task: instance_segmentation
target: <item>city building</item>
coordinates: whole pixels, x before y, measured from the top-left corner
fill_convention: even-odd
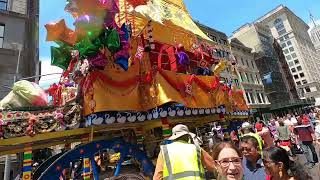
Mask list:
[[[220,46],[223,52],[219,53],[220,54],[225,58],[229,60],[231,60],[230,59],[231,49],[229,48],[229,44],[227,35],[224,33],[213,28],[207,26],[196,21],[195,22],[200,29],[216,44]],[[230,61],[229,62],[228,67],[223,71],[220,74],[220,76],[223,81],[227,81],[231,79],[237,79],[238,81],[238,77],[235,75],[231,73],[231,65]]]
[[[248,106],[250,107],[253,113],[263,111],[268,108],[270,104],[267,96],[264,91],[264,87],[260,76],[259,71],[254,59],[254,55],[251,51],[253,50],[247,47],[235,38],[230,40],[231,48],[232,53],[236,61],[237,65],[236,64],[239,78],[239,82],[241,83],[241,88],[243,89],[245,98]]]
[[[284,80],[285,79],[287,80],[283,82],[285,83],[285,85],[289,91],[288,92],[291,100],[292,99],[298,99],[299,97],[297,90],[295,86],[295,82],[288,65],[284,54],[280,45],[275,39],[273,42],[273,47],[279,60],[280,70]],[[302,94],[301,96],[303,96]]]
[[[38,41],[38,28],[39,0],[2,0],[0,3],[0,99],[4,97],[10,90],[14,82],[21,78],[33,76],[39,74]]]
[[[320,97],[320,59],[317,53],[308,33],[309,26],[300,18],[297,16],[289,9],[286,6],[280,5],[255,21],[254,24],[261,24],[269,28],[272,35],[280,45],[285,55],[286,60],[290,68],[292,74],[294,78],[297,89],[301,98],[313,98]]]
[[[230,43],[226,34],[215,29],[204,25],[198,22],[196,22],[200,29],[212,40],[219,45],[226,47],[230,53],[232,52],[234,58],[235,58],[237,70],[237,74],[231,73],[231,67],[227,67],[225,71],[221,72],[220,77],[225,81],[232,79],[236,82],[241,82],[237,84],[244,92],[245,99],[247,104],[251,109],[253,113],[262,111],[262,110],[267,108],[270,104],[269,100],[264,91],[264,87],[257,67],[254,60],[254,55],[255,54],[251,53],[252,49],[247,47],[240,42],[236,39],[231,39]],[[231,60],[230,56],[228,60]]]
[[[318,53],[319,56],[320,54],[320,24],[317,24],[312,14],[310,14],[310,17],[313,24],[313,26],[309,32],[310,36],[311,39],[314,45],[316,50]]]
[[[273,38],[269,28],[259,23],[253,23],[251,24],[247,23],[241,27],[237,30],[233,32],[231,39],[236,39],[244,45],[252,49],[253,56],[261,78],[264,86],[264,91],[267,96],[270,103],[271,103],[269,111],[277,113],[286,113],[291,111],[295,111],[299,108],[306,105],[306,101],[301,101],[297,96],[295,92],[290,89],[290,82],[288,82],[288,78],[285,72],[286,68],[281,65],[283,64],[279,59],[279,53],[275,50],[274,45],[274,38]]]
[[[201,22],[196,21],[195,22],[200,29],[213,41],[218,44],[224,45],[228,46],[229,45],[228,40],[228,38],[226,34],[213,28],[212,28],[200,23]]]
[[[2,99],[11,89],[14,82],[22,78],[38,75],[40,71],[39,67],[38,46],[38,27],[39,5],[39,0],[1,0],[0,3],[0,99]],[[4,179],[6,180],[15,178],[21,169],[21,164],[16,160],[16,156],[8,156],[0,157],[0,180]],[[34,81],[37,79],[29,79]]]

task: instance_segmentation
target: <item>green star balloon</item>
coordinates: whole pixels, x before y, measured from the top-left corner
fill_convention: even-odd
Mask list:
[[[57,43],[61,45],[62,46],[58,47],[51,46],[51,65],[53,65],[62,68],[64,70],[66,70],[68,67],[71,60],[71,53],[72,47],[66,45],[62,43]]]

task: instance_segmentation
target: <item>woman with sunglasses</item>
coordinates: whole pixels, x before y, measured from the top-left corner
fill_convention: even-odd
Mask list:
[[[217,144],[213,149],[213,154],[212,154],[214,161],[215,166],[218,174],[217,180],[241,180],[243,177],[242,156],[240,151],[236,148],[234,144],[225,142],[224,142]]]
[[[312,179],[306,172],[303,167],[299,166],[294,166],[294,164],[289,158],[289,156],[286,150],[280,147],[272,147],[265,149],[263,152],[263,162],[267,176],[266,180],[312,180]]]

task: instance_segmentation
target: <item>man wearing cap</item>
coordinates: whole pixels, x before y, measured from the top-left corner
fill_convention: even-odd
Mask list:
[[[205,151],[197,145],[193,144],[192,135],[189,131],[188,127],[184,125],[180,124],[175,126],[172,130],[172,136],[168,140],[172,140],[172,143],[165,145],[161,145],[160,148],[161,149],[158,157],[154,176],[152,180],[160,180],[164,179],[173,180],[183,178],[198,180],[205,180],[205,173],[204,166],[207,170],[212,172],[214,169],[213,160],[211,156]],[[192,143],[188,142],[192,141]]]
[[[241,142],[240,144],[242,152],[244,157],[242,162],[243,166],[244,174],[243,180],[262,180],[266,179],[266,175],[264,167],[262,160],[262,141],[260,136],[256,134],[252,133],[248,133],[250,134],[246,134],[241,138]]]

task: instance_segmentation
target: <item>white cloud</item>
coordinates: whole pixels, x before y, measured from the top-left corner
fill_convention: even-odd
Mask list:
[[[51,84],[56,83],[59,81],[61,74],[64,71],[61,68],[54,66],[51,65],[51,61],[50,58],[41,58],[41,75],[53,74],[54,73],[60,73],[58,74],[50,75],[46,76],[42,76],[39,83],[41,87],[46,88],[50,86]]]

